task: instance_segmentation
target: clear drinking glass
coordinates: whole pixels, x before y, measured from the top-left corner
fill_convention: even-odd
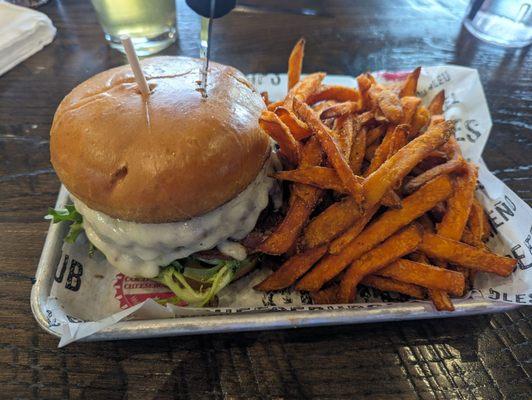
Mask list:
[[[506,47],[524,47],[532,44],[532,0],[527,1],[517,0],[472,0],[468,8],[464,21],[464,25],[468,30],[472,34],[478,38],[491,43]]]
[[[124,35],[130,35],[137,54],[141,56],[157,53],[172,44],[176,38],[176,9],[175,0],[91,0],[97,13],[99,21],[104,31],[106,39],[111,47],[124,52],[120,37]]]

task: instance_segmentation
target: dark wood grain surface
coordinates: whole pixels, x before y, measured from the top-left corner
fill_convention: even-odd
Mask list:
[[[32,281],[48,224],[42,219],[47,207],[53,205],[60,185],[49,163],[49,130],[55,108],[72,87],[99,71],[124,63],[126,58],[107,47],[89,1],[54,1],[39,9],[49,15],[59,31],[53,44],[0,77],[0,312],[0,398],[10,399],[221,399],[366,398],[385,399],[526,399],[531,397],[532,352],[531,308],[521,308],[506,314],[448,319],[269,332],[243,333],[121,342],[75,344],[57,350],[57,339],[41,331],[34,321],[28,304]],[[480,43],[461,28],[461,19],[465,11],[466,1],[406,0],[346,1],[256,1],[261,4],[296,9],[302,6],[318,9],[320,16],[306,16],[286,11],[277,13],[236,11],[215,24],[214,60],[234,65],[245,72],[284,72],[290,47],[301,36],[308,38],[304,71],[324,70],[331,73],[356,74],[369,69],[405,69],[420,65],[451,63],[478,68],[490,107],[494,126],[483,156],[490,168],[528,203],[532,203],[532,82],[531,57],[527,50],[505,50]],[[178,41],[164,53],[197,56],[199,20],[179,1],[178,6]]]

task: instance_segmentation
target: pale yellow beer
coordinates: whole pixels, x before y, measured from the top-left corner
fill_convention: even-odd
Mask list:
[[[175,40],[176,28],[176,13],[175,0],[92,0],[93,5],[96,10],[106,38],[112,47],[124,51],[119,38],[123,35],[130,35],[138,55],[144,55],[152,54],[167,47]]]

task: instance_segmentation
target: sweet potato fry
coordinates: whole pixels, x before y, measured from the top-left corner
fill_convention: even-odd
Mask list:
[[[428,293],[429,297],[438,311],[454,311],[454,306],[448,294],[444,291],[437,289],[428,288]],[[413,261],[429,265],[430,263],[428,257],[424,254],[420,252],[414,252],[409,255],[409,258]],[[430,228],[429,232],[433,232]]]
[[[441,259],[461,266],[476,270],[494,273],[501,276],[508,276],[516,266],[517,260],[507,257],[502,257],[488,251],[476,248],[460,242],[435,234],[425,232],[423,236],[423,240],[419,248],[430,257]]]
[[[421,299],[425,298],[425,292],[423,288],[419,286],[412,284],[403,282],[388,278],[384,278],[380,276],[373,275],[369,275],[364,278],[360,283],[366,286],[372,287],[382,291],[390,291],[405,294],[409,296],[417,299]],[[317,303],[320,304],[327,304],[325,303]]]
[[[326,100],[313,105],[312,104],[312,109],[319,115],[323,111],[328,108],[338,103],[339,102],[337,102],[333,100]]]
[[[349,158],[349,164],[351,169],[355,175],[360,175],[360,173],[366,150],[367,131],[365,127],[359,127],[354,134]]]
[[[392,123],[397,124],[401,123],[402,119],[404,118],[404,114],[401,102],[398,96],[393,91],[389,90],[382,90],[377,96],[377,102],[380,109],[387,120]]]
[[[289,208],[285,217],[281,224],[268,236],[264,242],[260,244],[257,250],[267,254],[271,254],[278,255],[286,253],[295,243],[301,231],[306,224],[309,217],[324,192],[317,188],[311,186],[300,184],[294,184],[290,195]],[[318,165],[322,162],[323,153],[316,138],[312,136],[305,144],[302,151],[301,160],[302,167]]]
[[[407,141],[408,133],[408,125],[404,124],[400,125],[398,125],[394,130],[393,145],[387,159],[391,157],[392,156],[404,146],[407,144],[408,140]]]
[[[306,167],[293,170],[283,171],[273,174],[273,177],[280,180],[287,180],[317,187],[323,189],[330,189],[340,193],[347,193],[347,192],[334,169],[326,167],[315,166],[313,167]]]
[[[455,159],[463,159],[462,152],[461,154],[461,149],[455,137],[451,136],[447,142],[443,145],[441,147],[438,151],[444,153],[448,160]]]
[[[363,184],[363,189],[366,195],[365,210],[370,209],[381,201],[384,195],[391,190],[394,184],[405,177],[426,155],[446,141],[454,130],[452,123],[440,123],[434,125],[423,134],[406,145],[366,179]],[[326,238],[329,242],[354,223],[360,215],[360,209],[353,199],[348,198],[334,204],[311,221],[305,231],[305,242],[309,243],[310,238]]]
[[[420,75],[421,67],[418,67],[412,71],[407,77],[401,88],[400,93],[399,92],[400,97],[410,96],[414,96],[416,95],[419,76]]]
[[[356,207],[354,212],[354,201],[350,196],[338,202],[334,203],[316,217],[310,221],[304,232],[304,242],[306,247],[314,247],[329,242],[342,232],[350,227],[361,214]]]
[[[462,294],[465,288],[465,281],[464,277],[461,273],[430,265],[416,262],[405,259],[400,259],[377,271],[375,274],[395,279],[403,282],[412,283],[427,288],[442,290],[458,296]]]
[[[422,129],[426,127],[430,120],[430,114],[428,110],[423,106],[419,106],[416,110],[411,122],[411,127],[410,129],[411,137],[415,137],[419,134]]]
[[[270,103],[267,106],[267,110],[270,111],[275,111],[276,108],[282,106],[284,103],[284,101],[278,101]]]
[[[484,244],[480,238],[480,236],[476,234],[475,235],[467,225],[463,232],[460,241],[469,245],[474,246],[472,247],[484,248]]]
[[[437,176],[444,174],[448,174],[456,172],[463,172],[467,165],[463,159],[453,159],[441,164],[436,166],[415,177],[408,182],[403,186],[403,193],[408,194],[413,192],[426,183]]]
[[[267,91],[264,91],[260,93],[263,100],[266,106],[268,106],[270,103],[269,99],[269,95]]]
[[[323,162],[324,154],[316,137],[313,136],[307,140],[303,147],[301,155],[301,160],[300,164],[301,168],[305,168],[319,165]],[[303,184],[294,184],[292,187],[292,194],[306,200],[308,204],[315,204],[315,192],[319,192],[321,198],[322,191],[314,187]]]
[[[390,153],[387,159],[388,159],[396,153],[403,147],[407,144],[408,129],[408,125],[400,125],[395,128],[394,136],[393,145]],[[400,179],[393,186],[394,191],[389,191],[387,195],[383,199],[382,203],[388,207],[392,207],[399,208],[401,205],[401,199],[395,191],[400,189],[404,180]]]
[[[429,105],[428,110],[429,111],[431,115],[442,115],[443,113],[443,107],[445,99],[445,94],[444,90],[441,90],[432,100]]]
[[[275,230],[264,242],[260,244],[257,250],[263,253],[275,255],[280,255],[286,253],[295,242],[321,195],[321,190],[313,188],[315,192],[311,192],[315,204],[309,203],[309,198],[305,200],[295,195],[291,202],[287,213],[283,221]]]
[[[284,103],[287,108],[292,109],[293,103],[293,98],[297,98],[304,103],[313,93],[317,91],[320,86],[323,79],[325,78],[326,74],[321,72],[317,72],[309,75],[304,78],[298,82],[295,86],[291,88],[286,97]]]
[[[308,167],[320,165],[324,159],[324,153],[317,138],[313,136],[308,139],[303,146],[301,155],[301,159],[300,168]]]
[[[317,292],[310,293],[311,299],[312,297],[313,304],[335,304],[337,301],[337,295],[338,285],[334,284],[326,288]]]
[[[348,101],[346,102],[338,103],[328,108],[321,112],[320,117],[322,120],[330,118],[337,118],[345,115],[350,114],[357,112],[361,110],[361,102]]]
[[[269,276],[263,281],[253,288],[260,291],[270,291],[283,289],[288,287],[295,283],[297,279],[305,273],[327,252],[327,246],[315,247],[317,248],[308,249],[301,253],[295,255],[290,258],[278,269]]]
[[[309,106],[295,98],[293,103],[296,114],[308,124],[317,137],[324,151],[327,155],[328,159],[338,174],[344,186],[353,197],[358,204],[362,204],[363,199],[361,183],[356,178],[339,149],[337,144],[333,138],[330,131],[320,120],[313,110]]]
[[[308,97],[306,102],[310,105],[313,105],[319,102],[332,100],[337,102],[356,101],[360,100],[360,93],[356,89],[338,85],[323,85]]]
[[[358,86],[360,93],[361,98],[364,109],[370,109],[369,89],[370,89],[372,85],[374,80],[371,79],[369,74],[361,74],[356,78],[357,80]]]
[[[421,231],[415,226],[410,226],[391,236],[382,243],[353,262],[342,277],[337,295],[339,303],[345,303],[354,301],[356,293],[356,287],[364,277],[374,273],[384,267],[401,257],[415,250],[421,241],[422,237]]]
[[[353,139],[354,125],[355,124],[353,115],[345,115],[347,116],[339,117],[336,121],[335,127],[332,132],[332,133],[345,160],[349,160],[350,156]]]
[[[430,117],[430,119],[429,126],[436,123],[440,123],[446,119],[442,116],[444,115],[434,115]]]
[[[304,55],[305,39],[301,37],[292,50],[288,62],[288,74],[287,72],[288,80],[288,91],[293,87],[299,82],[301,74]]]
[[[485,241],[489,236],[491,232],[491,227],[487,216],[482,206],[478,200],[474,198],[472,205],[469,217],[468,224],[472,234],[481,241]]]
[[[354,239],[369,221],[378,208],[377,206],[370,210],[364,212],[363,214],[351,215],[351,204],[346,204],[346,199],[339,202],[334,203],[330,206],[315,219],[310,222],[304,234],[304,242],[306,247],[314,247],[329,242],[333,239],[341,232],[350,227],[351,228],[337,239],[344,239],[336,246],[344,246],[349,239]],[[331,172],[333,170],[323,167],[314,167],[312,168],[287,171],[283,171],[274,176],[275,178],[295,181],[326,189],[331,189],[341,193],[346,193],[345,189],[339,186],[341,183],[333,179],[337,178]],[[386,202],[395,208],[397,203],[392,201]],[[391,196],[386,195],[383,200],[383,204],[386,198]],[[401,206],[400,199],[398,205]]]
[[[383,136],[386,131],[385,126],[381,125],[378,126],[373,128],[368,131],[367,136],[367,145],[370,145],[376,143]]]
[[[490,223],[487,215],[482,206],[479,203],[479,207],[481,208],[480,218],[482,221],[481,225],[482,231],[481,229],[482,234],[481,237],[483,241],[484,241],[488,240],[489,236],[490,236],[492,231]]]
[[[378,204],[371,209],[364,212],[349,229],[342,234],[337,238],[332,241],[329,249],[329,253],[334,254],[338,253],[359,235],[373,217],[379,208]]]
[[[422,135],[413,140],[403,147],[367,178],[364,185],[364,193],[366,197],[365,203],[368,208],[378,203],[384,194],[397,182],[403,179],[428,153],[447,141],[450,136],[454,131],[454,123],[445,121],[432,126]]]
[[[376,170],[388,159],[407,143],[408,128],[407,125],[400,125],[396,126],[389,126],[386,135],[378,148],[377,148],[368,168],[363,175],[367,176]],[[399,185],[402,181],[398,181]]]
[[[279,118],[289,129],[293,137],[297,140],[302,140],[312,135],[312,131],[310,129],[307,124],[302,121],[290,110],[281,106],[276,108],[274,112]]]
[[[411,124],[413,118],[415,114],[417,109],[421,102],[421,98],[410,96],[405,96],[400,99],[403,110],[404,115],[401,124]]]
[[[365,211],[362,215],[358,211],[353,213],[353,205],[350,198],[346,198],[338,202],[334,203],[315,218],[309,222],[304,232],[304,241],[305,247],[315,247],[329,242],[347,229],[350,228],[346,233],[346,237],[355,236],[355,232],[359,229],[359,223],[362,224],[361,229],[365,226],[369,220],[364,223],[361,219],[372,213],[372,209]]]
[[[455,240],[460,240],[468,220],[471,207],[474,197],[474,191],[476,186],[478,173],[476,168],[472,165],[468,165],[466,173],[456,178],[454,184],[454,193],[447,201],[447,210],[440,224],[437,225],[437,233],[442,236]]]
[[[382,214],[351,242],[337,254],[331,254],[325,257],[308,273],[302,278],[297,287],[300,290],[317,291],[326,283],[342,272],[349,263],[371,249],[379,243],[385,240],[403,227],[407,225],[433,207],[437,202],[442,201],[449,197],[452,191],[452,185],[450,179],[446,176],[441,176],[428,183],[413,194],[403,200],[403,208],[389,210]]]
[[[454,311],[454,306],[449,296],[445,291],[434,289],[428,289],[429,296],[435,307],[439,311]]]
[[[261,113],[259,120],[260,127],[279,144],[281,153],[286,156],[289,161],[295,165],[299,164],[300,156],[300,145],[291,134],[289,128],[279,119],[275,113],[266,110]]]
[[[369,72],[367,72],[363,74],[368,78],[372,85],[372,86],[376,86],[378,85],[376,80],[374,76]]]
[[[367,111],[357,115],[357,122],[361,125],[365,125],[374,120],[375,118],[375,113],[372,111]]]
[[[367,169],[364,173],[364,176],[369,176],[373,172],[377,170],[389,157],[389,156],[392,151],[395,133],[395,126],[389,126],[383,140],[380,144],[376,149],[370,164]]]

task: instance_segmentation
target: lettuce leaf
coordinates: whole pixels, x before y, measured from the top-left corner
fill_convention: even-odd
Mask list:
[[[57,209],[49,208],[48,213],[45,217],[45,219],[51,219],[55,223],[64,222],[62,221],[70,222],[69,232],[68,233],[64,240],[68,243],[74,243],[79,235],[83,230],[83,218],[81,214],[76,210],[74,205],[66,205],[64,209]]]
[[[185,303],[189,306],[196,307],[202,307],[209,303],[217,293],[229,284],[233,279],[240,268],[248,266],[257,262],[257,258],[249,258],[243,261],[231,260],[216,260],[217,264],[212,268],[191,267],[186,265],[194,264],[194,258],[190,257],[185,260],[185,265],[176,260],[166,267],[163,267],[159,275],[154,280],[165,285],[175,294],[175,298],[166,299],[162,302],[170,302],[176,304]],[[191,280],[199,283],[199,289],[193,288],[189,283]]]

